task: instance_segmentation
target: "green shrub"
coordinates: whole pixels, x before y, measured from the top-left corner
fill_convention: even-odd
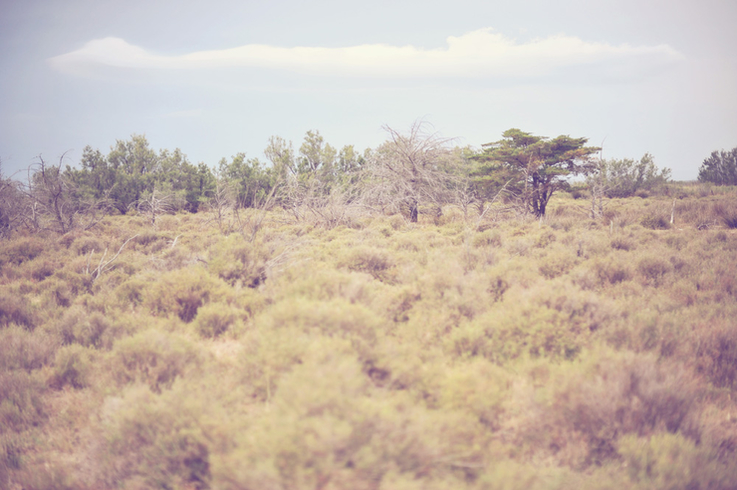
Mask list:
[[[82,346],[75,344],[61,347],[57,352],[53,371],[49,379],[49,386],[55,389],[60,389],[67,385],[77,389],[84,388],[90,384],[92,369],[92,359],[89,350]]]
[[[202,363],[203,359],[197,347],[183,337],[152,329],[143,331],[130,337],[124,338],[116,342],[109,359],[109,371],[116,382],[121,386],[135,381],[147,384],[151,390],[158,393],[163,389],[170,387],[176,378],[182,376],[190,369],[197,369]]]

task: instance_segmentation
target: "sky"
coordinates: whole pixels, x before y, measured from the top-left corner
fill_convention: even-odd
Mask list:
[[[669,167],[675,180],[694,180],[703,161],[714,150],[737,148],[737,3],[733,0],[561,0],[557,1],[493,0],[378,0],[355,2],[347,0],[193,1],[181,0],[0,0],[0,163],[3,175],[19,175],[39,158],[77,166],[86,145],[106,153],[115,142],[143,133],[154,150],[180,148],[191,162],[216,166],[219,160],[241,152],[261,160],[270,135],[291,140],[297,150],[308,130],[316,130],[334,147],[375,148],[387,138],[386,125],[402,132],[420,119],[457,145],[475,147],[498,140],[506,129],[515,128],[541,136],[587,137],[591,146],[601,146],[603,158],[639,158],[649,151],[659,167]]]

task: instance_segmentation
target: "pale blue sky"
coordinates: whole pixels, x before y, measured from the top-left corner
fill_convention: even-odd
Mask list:
[[[700,162],[713,150],[737,147],[737,17],[737,3],[731,0],[671,1],[638,0],[486,1],[457,0],[453,2],[395,1],[182,1],[29,0],[14,2],[0,0],[0,157],[5,175],[26,167],[40,154],[53,161],[66,151],[69,164],[77,164],[86,144],[106,152],[115,140],[145,133],[153,148],[180,148],[192,160],[214,166],[219,159],[240,152],[260,158],[270,135],[279,135],[299,145],[306,131],[316,128],[335,148],[352,143],[360,150],[380,144],[385,139],[382,124],[403,130],[419,117],[428,120],[443,136],[458,138],[458,144],[476,146],[499,139],[502,132],[514,126],[538,135],[588,137],[592,145],[604,144],[604,156],[637,158],[650,151],[658,165],[672,168],[675,179],[695,179]]]

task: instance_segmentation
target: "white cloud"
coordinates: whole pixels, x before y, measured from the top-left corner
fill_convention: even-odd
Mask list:
[[[383,44],[362,45],[342,48],[298,47],[288,48],[255,44],[222,50],[200,51],[178,56],[160,55],[113,37],[90,41],[79,50],[51,58],[50,63],[58,70],[79,75],[94,74],[107,67],[140,70],[203,70],[240,67],[277,69],[309,74],[345,77],[404,78],[425,77],[485,79],[510,78],[536,79],[570,68],[586,68],[618,78],[638,77],[645,72],[661,68],[681,59],[681,55],[668,45],[648,46],[613,45],[587,42],[573,36],[561,35],[520,43],[490,29],[482,29],[459,36],[448,36],[446,47],[438,49],[423,49],[412,46],[394,46]]]

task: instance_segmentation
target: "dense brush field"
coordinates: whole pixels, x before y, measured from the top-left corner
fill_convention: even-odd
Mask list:
[[[737,193],[731,188],[675,185],[668,196],[609,200],[602,219],[587,219],[587,203],[563,192],[551,201],[546,218],[537,221],[489,211],[482,219],[451,208],[413,224],[401,216],[357,216],[334,228],[279,212],[249,209],[235,232],[207,212],[161,216],[154,226],[144,215],[109,216],[87,232],[16,234],[0,243],[0,487],[12,489],[635,489],[728,489],[737,483],[737,239]]]

